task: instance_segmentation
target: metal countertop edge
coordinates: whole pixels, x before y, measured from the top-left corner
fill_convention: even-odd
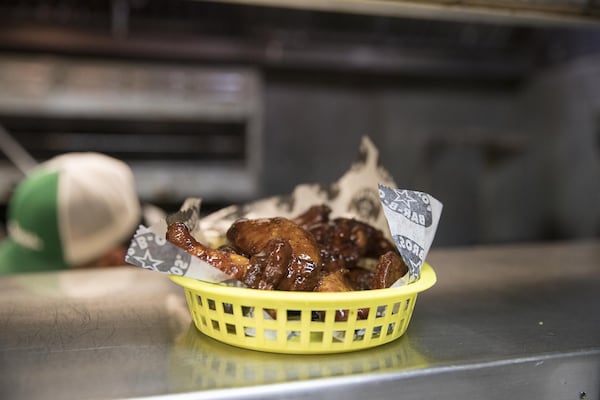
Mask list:
[[[289,382],[267,384],[245,387],[238,387],[227,389],[220,389],[143,397],[127,397],[120,400],[184,400],[207,399],[219,400],[228,399],[252,399],[277,395],[282,397],[286,394],[306,392],[306,386],[310,383],[310,390],[329,389],[336,387],[346,387],[353,385],[372,383],[375,376],[378,382],[397,380],[402,380],[415,377],[447,373],[499,367],[520,364],[535,363],[535,367],[546,362],[566,358],[574,358],[584,356],[600,356],[600,347],[589,349],[571,352],[542,354],[533,356],[502,359],[487,362],[471,363],[459,365],[449,365],[409,371],[378,373],[369,373],[353,376],[345,376],[326,378],[320,378]]]

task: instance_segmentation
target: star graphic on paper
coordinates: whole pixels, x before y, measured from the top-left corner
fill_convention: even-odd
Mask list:
[[[403,203],[408,209],[412,209],[411,208],[410,202],[416,202],[418,201],[414,199],[405,191],[401,191],[403,192],[399,192],[396,194],[396,198],[394,201],[398,203]]]
[[[157,260],[152,258],[150,253],[147,249],[143,257],[138,256],[134,256],[135,259],[140,263],[143,268],[149,268],[155,270],[157,270],[157,266],[164,262],[161,260]]]

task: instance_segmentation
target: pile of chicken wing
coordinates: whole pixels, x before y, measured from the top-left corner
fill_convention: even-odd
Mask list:
[[[317,205],[293,219],[280,218],[242,219],[235,221],[226,233],[228,244],[216,249],[201,244],[193,237],[183,222],[168,223],[167,240],[231,276],[243,282],[250,288],[270,290],[337,292],[386,288],[407,273],[408,269],[391,242],[377,229],[363,222],[348,218],[330,218],[331,209],[325,205]],[[360,261],[366,259],[376,259],[376,268],[363,268]]]

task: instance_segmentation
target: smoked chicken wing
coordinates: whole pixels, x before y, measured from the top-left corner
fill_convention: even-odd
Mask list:
[[[243,256],[233,253],[210,248],[199,243],[190,233],[186,225],[181,222],[176,222],[168,225],[166,239],[170,242],[185,250],[190,254],[198,258],[219,269],[229,275],[241,281],[243,281],[248,269],[250,266],[250,260]]]
[[[313,207],[292,220],[284,218],[241,219],[233,223],[226,233],[229,243],[218,249],[208,248],[194,239],[183,222],[168,223],[167,240],[229,275],[245,283],[248,287],[269,290],[311,291],[330,292],[387,288],[406,273],[408,269],[390,241],[384,237],[383,232],[363,222],[348,218],[329,219],[331,210],[326,204]],[[365,257],[379,259],[374,271],[358,267],[359,260]]]
[[[290,261],[283,275],[276,288],[280,290],[312,291],[318,282],[321,267],[319,247],[312,235],[290,220],[285,218],[264,218],[262,219],[244,219],[234,222],[226,234],[233,247],[246,254],[254,255],[261,252],[271,240],[282,240],[288,243],[291,249]]]
[[[333,272],[341,268],[352,269],[356,267],[360,258],[365,257],[377,257],[395,248],[381,231],[366,223],[350,218],[341,218],[329,219],[330,209],[326,206],[314,206],[294,220],[313,235],[320,246],[320,251],[323,267],[326,271]]]
[[[324,273],[319,281],[315,290],[317,292],[345,292],[354,290],[353,286],[350,283],[347,278],[348,270],[344,269],[340,269],[331,273]],[[335,311],[335,321],[347,321],[351,311],[344,309],[339,309]],[[357,309],[357,319],[366,319],[368,316],[368,309]],[[319,317],[322,321],[324,318],[324,313],[319,313]]]
[[[395,282],[402,277],[408,272],[408,268],[400,256],[391,250],[380,257],[371,284],[371,289],[377,289],[388,288]]]

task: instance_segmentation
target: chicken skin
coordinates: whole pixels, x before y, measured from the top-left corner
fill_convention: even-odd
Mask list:
[[[326,204],[312,207],[294,219],[281,218],[239,219],[225,233],[229,243],[215,250],[198,242],[190,233],[183,222],[168,223],[167,240],[252,288],[267,290],[337,292],[386,288],[407,273],[408,269],[390,241],[378,229],[358,220],[346,218],[330,219],[331,210]],[[359,260],[365,257],[378,259],[375,270],[359,267]],[[358,319],[366,317],[359,314]],[[335,319],[344,317],[340,314]]]
[[[233,247],[246,254],[252,255],[261,251],[271,239],[281,239],[289,242],[294,254],[298,257],[307,258],[319,265],[320,261],[319,248],[313,236],[305,230],[290,220],[285,218],[278,217],[274,218],[252,219],[242,219],[234,222],[227,232],[226,235]]]
[[[402,277],[408,272],[408,268],[400,256],[391,250],[380,257],[374,274],[372,280],[371,289],[379,289],[388,288],[395,282]]]
[[[243,253],[253,255],[261,252],[271,240],[282,240],[288,243],[291,249],[291,256],[287,267],[276,288],[280,290],[313,291],[318,282],[321,268],[319,247],[312,235],[290,220],[285,218],[244,219],[234,222],[226,234],[232,246]]]
[[[313,291],[319,280],[320,274],[320,263],[319,248],[312,235],[291,221],[284,218],[271,218],[273,219],[239,220],[228,230],[227,236],[231,243],[230,248],[226,250],[212,249],[200,243],[193,238],[184,223],[178,222],[168,224],[167,240],[240,281],[253,288],[301,291]]]
[[[212,249],[198,242],[190,233],[186,225],[180,222],[168,224],[166,239],[170,242],[185,250],[190,254],[206,262],[238,280],[243,282],[249,287],[259,289],[270,290],[276,288],[283,277],[291,260],[291,246],[282,240],[273,240],[268,242],[262,252],[256,254],[249,258],[235,253],[229,250]]]
[[[296,223],[313,235],[320,246],[320,254],[324,270],[332,272],[342,268],[349,269],[355,268],[360,258],[365,257],[372,257],[376,258],[385,253],[395,249],[393,244],[387,239],[382,232],[366,223],[350,218],[336,218],[332,220],[329,217],[331,210],[327,205],[318,205],[310,208],[305,212],[294,219]]]
[[[180,222],[168,224],[166,239],[170,242],[185,250],[190,254],[215,267],[242,282],[250,266],[250,260],[243,256],[230,252],[223,251],[205,246],[198,242],[190,233],[186,225]]]

